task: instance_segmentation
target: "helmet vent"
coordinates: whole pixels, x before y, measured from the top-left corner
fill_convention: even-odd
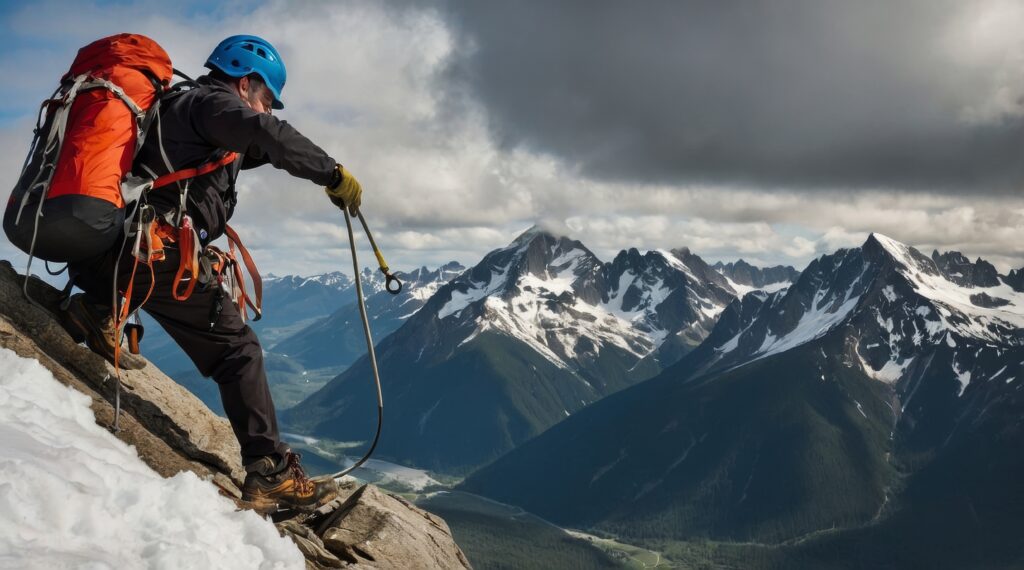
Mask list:
[[[257,49],[256,52],[260,57],[267,58],[267,54],[265,50],[261,49]]]
[[[241,66],[240,62],[236,59],[237,60],[232,60],[231,65],[235,67],[241,67]]]

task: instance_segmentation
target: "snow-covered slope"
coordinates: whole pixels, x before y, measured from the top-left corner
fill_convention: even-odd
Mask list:
[[[86,396],[58,382],[38,361],[22,358],[0,347],[0,439],[3,443],[0,467],[0,568],[25,568],[304,568],[304,559],[291,540],[281,537],[272,523],[249,511],[237,511],[234,503],[220,495],[215,487],[187,471],[165,480],[140,460],[134,450],[97,425]]]

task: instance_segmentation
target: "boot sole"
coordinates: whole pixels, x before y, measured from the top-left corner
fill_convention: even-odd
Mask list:
[[[273,515],[281,513],[307,513],[315,510],[327,501],[319,502],[308,505],[294,505],[280,502],[269,499],[246,499],[244,498],[237,502],[243,508],[252,510],[262,515]]]
[[[252,497],[244,494],[239,502],[240,506],[247,509],[253,510],[263,515],[269,515],[286,512],[304,513],[313,511],[327,503],[337,498],[337,492],[330,492],[316,502],[306,505],[301,505],[284,502],[267,497]]]

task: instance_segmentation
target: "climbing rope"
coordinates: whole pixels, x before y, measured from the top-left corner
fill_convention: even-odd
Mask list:
[[[376,356],[364,300],[352,221],[347,209],[342,208],[346,222],[355,279],[356,294],[373,377],[376,386],[377,398],[377,428],[372,442],[367,452],[356,462],[351,466],[331,475],[331,479],[338,479],[350,473],[364,464],[372,455],[379,441],[383,420],[383,401],[381,385]],[[402,289],[402,284],[390,271],[379,248],[376,243],[361,212],[356,213],[369,240],[381,270],[386,277],[385,289],[392,294],[398,294]],[[397,286],[392,288],[393,282]]]

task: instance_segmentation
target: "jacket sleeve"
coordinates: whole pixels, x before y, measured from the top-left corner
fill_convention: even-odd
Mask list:
[[[286,122],[271,115],[258,113],[248,107],[236,95],[215,91],[196,102],[192,115],[193,127],[202,138],[215,147],[244,154],[244,166],[250,167],[261,164],[268,163],[297,177],[306,179],[323,186],[331,184],[336,172],[337,162],[319,147]]]

